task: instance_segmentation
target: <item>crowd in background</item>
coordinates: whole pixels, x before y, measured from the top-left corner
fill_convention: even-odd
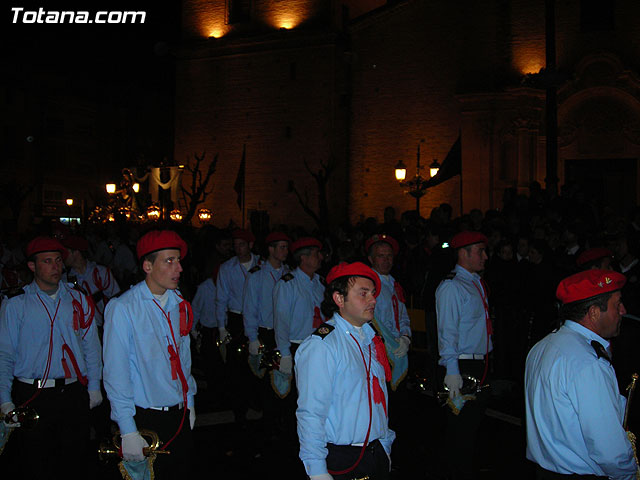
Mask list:
[[[622,334],[614,343],[614,352],[619,351],[617,369],[620,379],[628,378],[635,360],[631,343],[640,327],[634,317],[640,317],[640,263],[640,208],[631,205],[625,212],[598,205],[576,186],[566,185],[559,196],[551,199],[535,181],[526,196],[511,189],[505,190],[502,208],[483,212],[477,208],[456,217],[450,204],[442,204],[432,210],[429,218],[423,218],[414,211],[406,211],[397,218],[393,207],[387,207],[381,218],[363,216],[356,223],[339,225],[333,232],[310,231],[295,225],[273,225],[271,229],[287,233],[293,240],[310,234],[323,242],[324,263],[319,273],[324,276],[332,266],[342,261],[366,261],[365,242],[372,234],[385,233],[397,239],[400,245],[400,254],[395,258],[392,274],[405,288],[408,308],[426,310],[428,351],[437,359],[435,331],[435,289],[454,265],[453,252],[447,243],[456,232],[471,230],[484,232],[489,241],[487,251],[489,258],[484,275],[489,288],[491,314],[494,325],[494,375],[520,382],[527,350],[558,325],[555,290],[559,280],[589,265],[577,265],[579,254],[595,247],[610,249],[610,267],[625,274],[628,280],[622,295],[629,316],[623,323]],[[118,223],[77,225],[68,226],[55,221],[42,224],[23,234],[3,230],[0,257],[2,268],[2,289],[6,291],[30,281],[23,251],[27,241],[38,234],[61,236],[74,232],[87,238],[90,245],[89,258],[98,263],[110,267],[123,291],[143,278],[134,253],[136,240],[150,228],[149,224]],[[185,298],[192,299],[198,285],[210,276],[215,280],[218,266],[233,255],[230,231],[237,226],[231,224],[224,230],[210,225],[194,228],[181,224],[163,225],[179,232],[189,245],[189,252],[184,260],[180,288]],[[264,239],[269,230],[249,225],[257,239],[253,249],[255,253],[265,255]]]

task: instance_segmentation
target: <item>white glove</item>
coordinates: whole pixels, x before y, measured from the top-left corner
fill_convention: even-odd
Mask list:
[[[121,443],[122,453],[124,461],[141,461],[145,459],[143,452],[143,447],[148,447],[148,443],[143,438],[138,431],[136,431],[121,436],[122,441]]]
[[[255,339],[257,340],[250,341],[249,344],[249,353],[252,355],[258,355],[259,353],[259,349],[261,345],[261,343],[259,339]]]
[[[2,420],[4,421],[4,419],[7,414],[15,409],[15,405],[11,402],[7,402],[0,405],[0,410],[2,414]],[[10,428],[16,428],[21,426],[22,425],[18,422],[9,422],[11,423],[4,422],[6,426]]]
[[[395,356],[400,357],[398,358],[403,357],[407,354],[411,342],[408,336],[404,335],[394,340],[399,344],[397,349],[393,352]]]
[[[89,405],[90,409],[92,409],[98,406],[102,403],[103,399],[100,389],[96,391],[88,391],[89,397]]]
[[[280,372],[281,372],[287,375],[291,375],[292,371],[292,359],[291,355],[287,355],[289,356],[285,356],[280,359],[279,368]]]
[[[328,473],[327,474],[313,475],[309,476],[310,480],[333,480],[333,476]]]
[[[3,416],[7,415],[10,412],[15,409],[15,407],[14,403],[10,402],[5,402],[7,403],[2,403],[0,406],[0,410]]]
[[[189,407],[189,417],[190,429],[193,430],[195,425],[196,417],[195,407],[191,407],[190,409]]]
[[[220,344],[225,343],[226,343],[225,340],[229,334],[225,327],[220,327],[218,328],[219,332],[219,340]]]
[[[457,395],[460,395],[460,390],[463,386],[463,382],[462,378],[460,374],[452,374],[450,375],[445,375],[444,383],[449,390],[449,397],[452,398]]]

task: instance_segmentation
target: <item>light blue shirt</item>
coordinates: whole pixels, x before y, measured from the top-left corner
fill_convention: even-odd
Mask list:
[[[105,304],[105,296],[107,300],[116,295],[120,292],[120,288],[115,278],[112,274],[109,268],[95,263],[91,261],[87,261],[85,272],[82,274],[72,268],[66,273],[66,277],[76,277],[77,284],[85,290],[90,296],[102,291],[103,297],[96,304],[95,319],[97,326],[103,326],[103,319]]]
[[[108,303],[105,314],[104,347],[104,383],[111,406],[111,419],[118,423],[122,435],[138,430],[134,419],[136,405],[142,408],[172,406],[183,402],[182,386],[178,376],[173,380],[168,346],[173,344],[173,337],[178,345],[177,349],[183,373],[188,382],[187,403],[189,409],[193,407],[197,387],[191,373],[190,335],[180,336],[179,303],[182,301],[175,291],[170,290],[166,303],[162,311],[144,280],[113,300]],[[171,330],[167,320],[163,311],[167,313],[171,321]]]
[[[395,279],[390,275],[382,275],[374,269],[380,278],[381,284],[381,291],[376,300],[375,315],[376,320],[381,322],[392,332],[394,337],[397,338],[403,335],[411,336],[410,320],[408,315],[406,305],[398,297],[395,288]],[[395,314],[393,306],[393,298],[395,297],[398,307],[398,316],[399,330],[396,325]]]
[[[324,288],[319,275],[314,274],[312,279],[298,267],[289,274],[294,277],[289,280],[282,279],[277,282],[273,291],[274,313],[274,328],[277,347],[282,356],[291,356],[290,350],[291,340],[303,341],[313,332],[314,311],[316,307],[319,309],[323,300]]]
[[[368,428],[370,415],[368,389],[371,395],[371,428],[368,443],[379,440],[388,456],[396,434],[388,428],[388,419],[383,404],[374,402],[373,377],[377,377],[388,409],[388,396],[386,388],[384,367],[377,361],[373,339],[375,335],[373,328],[368,324],[362,326],[364,341],[357,330],[337,313],[327,323],[336,328],[324,337],[314,334],[305,340],[296,352],[295,361],[296,382],[298,390],[297,430],[300,441],[300,456],[308,475],[327,474],[327,443],[338,445],[364,443]],[[365,363],[370,367],[370,379],[368,387]]]
[[[626,398],[620,395],[614,370],[608,360],[598,357],[590,342],[596,340],[606,349],[610,343],[591,331],[574,321],[567,321],[559,330],[548,335],[531,349],[526,362],[525,387],[527,438],[527,457],[547,470],[563,474],[589,474],[619,479],[635,479],[637,466],[626,434],[622,427]]]
[[[284,264],[278,269],[274,269],[270,262],[266,261],[252,273],[249,274],[244,287],[243,302],[242,310],[243,314],[245,334],[250,341],[254,341],[258,339],[258,327],[273,328],[273,292],[275,284],[283,275],[289,271],[288,267]]]
[[[192,303],[192,307],[194,318],[192,329],[195,329],[198,323],[201,323],[203,327],[213,328],[218,327],[215,304],[216,298],[216,287],[212,278],[209,278],[202,282],[198,287]]]
[[[462,354],[480,354],[485,355],[487,351],[487,335],[485,309],[481,294],[487,297],[482,285],[480,276],[467,270],[460,265],[456,265],[453,271],[456,275],[451,279],[444,279],[436,290],[436,305],[439,351],[440,355],[439,364],[445,366],[448,374],[459,374],[458,356]],[[492,342],[489,337],[488,352],[492,351]]]
[[[50,347],[48,342],[52,341],[51,356],[48,379],[65,378],[65,371],[62,364],[63,354],[62,346],[66,343],[73,353],[81,373],[88,378],[88,390],[99,391],[102,372],[102,361],[100,351],[100,345],[95,322],[85,329],[81,328],[75,331],[73,325],[73,309],[72,302],[74,298],[80,302],[85,315],[89,315],[90,309],[85,295],[71,288],[69,284],[59,281],[59,288],[55,300],[40,289],[35,281],[24,287],[24,293],[3,301],[0,310],[0,403],[10,402],[13,378],[44,379]],[[68,354],[65,354],[66,363],[74,378],[76,373]],[[51,325],[53,318],[53,332]]]
[[[216,283],[216,316],[218,323],[218,327],[222,327],[226,326],[227,316],[227,311],[242,313],[242,303],[244,286],[249,270],[259,263],[259,257],[251,253],[251,262],[248,270],[240,263],[237,256],[235,256],[225,262],[220,266]]]

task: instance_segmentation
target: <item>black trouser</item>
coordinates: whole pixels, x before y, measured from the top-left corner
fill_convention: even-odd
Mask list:
[[[219,348],[216,344],[216,340],[218,336],[218,329],[201,326],[201,331],[202,339],[200,353],[202,361],[202,367],[207,383],[207,391],[210,401],[214,402],[214,395],[219,394],[219,390],[223,384],[223,377],[224,367]]]
[[[192,461],[191,459],[194,446],[189,420],[189,411],[177,408],[167,411],[161,411],[136,407],[135,421],[138,430],[147,429],[157,433],[164,445],[176,434],[184,415],[184,421],[179,433],[166,448],[171,454],[158,454],[153,466],[155,478],[159,480],[168,479],[190,478]]]
[[[63,478],[86,478],[90,464],[89,459],[91,454],[94,458],[98,452],[89,451],[89,398],[87,388],[77,381],[65,386],[63,378],[56,387],[43,388],[29,405],[37,412],[40,417],[34,429],[28,430],[21,427],[11,434],[9,442],[17,460],[16,467],[20,472],[17,478],[26,479]],[[15,380],[12,389],[12,395],[15,405],[19,406],[32,397],[38,387]]]
[[[454,479],[475,479],[473,462],[478,440],[477,436],[490,396],[487,388],[476,394],[476,399],[467,401],[457,416],[447,406],[447,421],[445,437],[445,447],[449,469]],[[461,374],[468,374],[480,381],[484,375],[485,365],[485,360],[459,360],[459,367]],[[488,383],[486,378],[484,383]]]
[[[609,478],[606,476],[601,476],[586,474],[562,474],[555,472],[550,471],[543,468],[536,464],[536,480],[576,480],[583,479],[588,480],[603,479],[605,480]]]
[[[367,476],[372,480],[386,480],[390,478],[389,473],[389,459],[384,449],[379,441],[375,440],[367,446],[361,460],[355,468],[349,472],[341,475],[333,474],[334,480],[348,480]],[[336,445],[328,443],[327,446],[328,453],[326,461],[327,467],[330,471],[342,471],[352,466],[358,459],[362,451],[362,447],[346,445]]]
[[[242,424],[246,424],[246,414],[248,410],[248,402],[250,393],[249,384],[251,374],[248,367],[247,360],[248,353],[245,347],[245,341],[243,319],[242,315],[230,312],[228,312],[228,320],[226,329],[231,334],[231,342],[226,345],[225,383],[227,386],[227,392],[234,414],[236,423]]]

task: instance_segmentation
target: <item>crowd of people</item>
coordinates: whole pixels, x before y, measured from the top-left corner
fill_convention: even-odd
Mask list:
[[[0,311],[0,398],[5,430],[14,436],[26,478],[48,478],[60,462],[71,457],[78,472],[86,470],[87,444],[77,440],[89,437],[91,409],[105,408],[119,434],[126,469],[147,468],[149,440],[145,432],[153,429],[171,448],[171,456],[158,454],[153,468],[161,478],[175,478],[178,463],[187,475],[198,401],[219,402],[233,410],[237,435],[228,444],[230,453],[247,439],[247,413],[250,407],[262,411],[262,436],[295,438],[306,473],[314,480],[389,477],[396,427],[405,397],[408,372],[424,367],[409,363],[414,335],[410,313],[424,310],[427,355],[437,364],[437,388],[448,390],[447,447],[450,478],[474,478],[475,436],[491,394],[490,379],[506,379],[525,391],[528,441],[527,457],[538,465],[540,479],[579,473],[587,478],[631,478],[636,464],[622,428],[623,392],[637,363],[635,341],[639,334],[640,209],[620,213],[586,202],[580,192],[569,187],[552,200],[534,182],[527,197],[507,190],[502,209],[483,212],[476,209],[455,218],[448,203],[436,207],[427,220],[411,210],[396,218],[394,208],[388,207],[381,222],[372,216],[325,233],[282,224],[271,229],[205,226],[112,224],[68,227],[54,222],[20,238],[6,234],[2,244],[3,299]],[[548,386],[548,379],[558,375],[550,359],[566,341],[591,369],[568,361],[564,379],[572,374],[589,375],[582,389],[559,381]],[[29,405],[41,415],[34,430],[21,429],[16,407]],[[49,461],[29,462],[28,449],[46,444]],[[203,371],[206,387],[199,392],[192,373],[192,359]],[[561,446],[574,450],[560,458],[551,451]],[[591,424],[587,419],[599,410],[607,417]],[[556,410],[547,397],[569,405]],[[584,407],[584,396],[601,399]],[[584,347],[582,337],[600,346]],[[630,427],[638,421],[632,413]]]

